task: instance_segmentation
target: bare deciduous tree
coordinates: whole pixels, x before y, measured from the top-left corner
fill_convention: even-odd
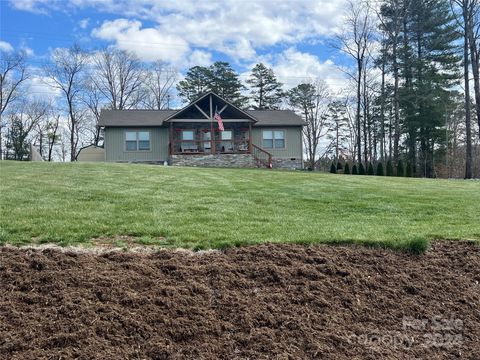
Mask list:
[[[144,96],[142,88],[145,82],[145,74],[143,66],[139,59],[132,53],[122,50],[107,48],[94,55],[94,69],[91,76],[91,80],[102,94],[111,109],[118,109],[120,110],[134,108],[141,103]]]
[[[320,141],[328,129],[325,114],[328,108],[330,101],[330,93],[327,84],[322,80],[318,80],[312,83],[307,83],[301,84],[290,90],[287,94],[289,103],[297,112],[301,114],[305,122],[303,129],[303,136],[308,158],[309,167],[314,170],[317,159]]]
[[[96,86],[94,82],[90,79],[88,79],[85,84],[85,91],[84,95],[82,99],[84,103],[88,109],[90,121],[90,125],[89,127],[93,135],[92,143],[97,146],[99,145],[101,132],[98,124],[100,118],[101,110],[104,106],[104,103],[102,101],[103,97],[101,92]]]
[[[49,104],[41,101],[36,101],[30,102],[25,100],[17,106],[14,111],[10,112],[9,117],[9,133],[7,137],[7,154],[6,159],[23,160],[28,156],[28,145],[32,138],[33,130],[44,121],[49,108]]]
[[[374,23],[371,16],[370,7],[366,2],[349,0],[347,4],[347,9],[342,31],[337,37],[337,42],[336,47],[349,56],[355,61],[355,73],[352,77],[356,83],[356,117],[357,161],[362,163],[361,130],[361,108],[362,84],[364,72],[366,68],[366,61],[370,44],[371,44],[374,32]]]
[[[88,56],[78,45],[75,45],[68,49],[56,49],[52,55],[52,64],[45,66],[45,73],[52,82],[52,86],[60,90],[63,96],[68,116],[68,125],[70,144],[70,160],[73,161],[76,159],[79,129],[84,113],[80,106],[85,77],[85,72]]]
[[[47,161],[50,161],[49,162],[53,160],[53,152],[54,146],[58,143],[59,137],[59,133],[58,135],[59,130],[60,120],[60,115],[55,115],[48,121],[47,126]]]
[[[11,104],[18,100],[20,95],[19,88],[29,77],[25,62],[25,54],[21,52],[12,54],[4,51],[1,52],[0,71],[0,160],[2,159],[3,153],[3,142],[2,133],[5,126],[3,116],[10,104]]]
[[[174,86],[177,79],[177,71],[167,66],[163,61],[155,61],[147,71],[146,86],[147,94],[146,94],[144,103],[146,108],[156,110],[168,109],[170,106],[170,102]]]

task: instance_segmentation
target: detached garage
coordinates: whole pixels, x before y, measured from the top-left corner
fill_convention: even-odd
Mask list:
[[[77,156],[77,161],[82,162],[103,162],[106,160],[105,153],[105,149],[102,147],[94,145],[88,145],[88,146],[81,148]]]

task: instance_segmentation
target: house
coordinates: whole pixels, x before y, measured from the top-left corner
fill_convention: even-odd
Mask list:
[[[106,161],[125,162],[167,163],[171,165],[221,167],[260,167],[299,169],[303,166],[302,132],[303,120],[292,111],[286,110],[242,110],[211,91],[179,110],[102,110],[99,124],[104,129],[104,155]],[[218,122],[213,118],[216,111],[222,119],[224,130],[220,132]],[[101,155],[97,154],[96,158],[101,159]],[[82,160],[82,151],[78,159]]]

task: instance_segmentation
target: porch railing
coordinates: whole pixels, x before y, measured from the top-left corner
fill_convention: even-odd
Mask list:
[[[170,154],[212,154],[212,142],[216,153],[250,153],[248,142],[243,141],[223,140],[174,140],[169,145]]]
[[[272,168],[272,154],[271,154],[260,147],[254,144],[252,144],[252,153],[254,157],[255,160],[259,163],[268,168]]]

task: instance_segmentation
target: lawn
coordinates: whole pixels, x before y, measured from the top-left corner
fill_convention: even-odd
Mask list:
[[[293,172],[252,169],[226,169],[184,168],[131,164],[99,164],[21,163],[0,161],[0,244],[57,243],[61,245],[89,244],[97,237],[117,238],[123,235],[131,236],[140,244],[153,244],[162,246],[201,249],[274,242],[310,244],[317,243],[357,243],[401,249],[422,250],[431,239],[480,239],[480,181],[438,180],[326,174],[307,172]]]

